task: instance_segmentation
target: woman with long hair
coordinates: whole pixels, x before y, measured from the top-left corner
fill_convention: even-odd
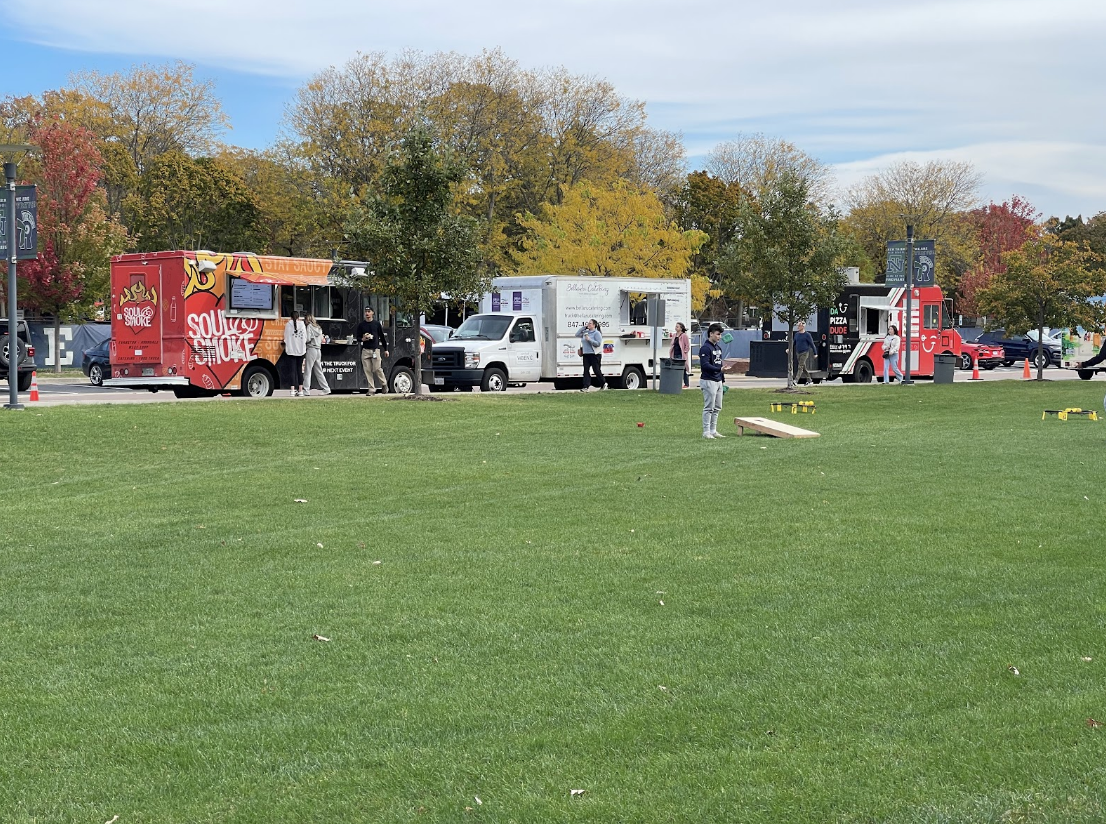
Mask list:
[[[690,340],[686,328],[682,322],[676,322],[669,353],[669,357],[674,360],[684,360],[683,386],[687,389],[690,385],[691,361]]]
[[[292,372],[292,397],[299,397],[304,394],[303,389],[303,370],[306,353],[307,335],[306,325],[300,321],[300,315],[299,311],[293,311],[284,329],[284,348],[285,354],[290,360]]]
[[[577,329],[576,336],[581,338],[581,351],[583,362],[583,387],[580,391],[587,392],[590,387],[590,380],[589,371],[593,372],[600,389],[606,389],[606,382],[601,370],[602,346],[602,334],[599,330],[599,325],[597,319],[590,319],[582,326]]]
[[[883,384],[889,384],[889,369],[893,369],[901,384],[903,375],[899,365],[899,357],[901,345],[901,339],[898,333],[898,327],[894,324],[890,324],[883,345]]]

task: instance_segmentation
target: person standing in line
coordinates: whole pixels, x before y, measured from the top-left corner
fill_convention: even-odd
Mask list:
[[[799,321],[794,337],[794,346],[796,354],[797,366],[795,377],[797,383],[803,384],[812,381],[808,366],[810,357],[815,351],[815,343],[813,337],[806,329],[805,321]]]
[[[901,339],[898,333],[898,327],[894,324],[890,324],[884,340],[882,349],[883,359],[883,384],[889,384],[889,370],[892,368],[901,385],[903,378],[903,374],[899,365],[899,355],[901,347]]]
[[[303,393],[303,373],[307,336],[306,324],[301,321],[299,311],[293,311],[284,329],[284,348],[285,354],[290,360],[292,372],[292,397],[300,397]]]
[[[307,335],[306,346],[304,392],[305,396],[309,395],[311,386],[314,378],[323,395],[329,395],[331,391],[322,369],[321,362],[321,346],[325,337],[321,328],[312,314],[308,314],[306,318]]]
[[[703,393],[704,403],[702,416],[703,430],[703,437],[707,439],[718,439],[727,437],[717,431],[717,422],[721,410],[724,388],[724,379],[722,349],[719,344],[723,331],[721,324],[713,323],[708,328],[707,339],[700,348],[699,356],[700,366],[700,387]]]
[[[366,308],[364,312],[364,320],[357,325],[353,336],[362,344],[361,361],[366,378],[369,395],[387,393],[387,384],[382,367],[382,352],[384,358],[388,358],[387,342],[384,330],[380,322],[374,319],[374,309]]]
[[[589,392],[590,384],[589,370],[593,372],[600,389],[606,389],[606,382],[601,370],[602,344],[602,335],[598,328],[598,321],[590,318],[584,326],[577,328],[576,337],[582,338],[583,376],[583,385],[582,392]]]
[[[690,387],[691,361],[690,342],[685,325],[678,321],[675,325],[675,330],[670,348],[669,357],[674,360],[684,360],[683,384],[684,388]]]

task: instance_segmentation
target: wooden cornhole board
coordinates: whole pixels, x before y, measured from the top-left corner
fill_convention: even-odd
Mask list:
[[[770,419],[759,417],[738,417],[733,420],[739,431],[739,435],[744,435],[745,430],[749,429],[778,438],[817,438],[821,434]]]

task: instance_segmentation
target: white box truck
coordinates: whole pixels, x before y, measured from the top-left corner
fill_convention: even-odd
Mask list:
[[[432,358],[434,388],[470,390],[477,385],[484,391],[504,391],[508,385],[550,380],[558,390],[579,387],[583,368],[576,331],[590,319],[595,318],[603,335],[602,372],[614,387],[639,390],[653,373],[657,358],[667,357],[671,334],[678,320],[689,328],[691,313],[690,279],[618,278],[544,275],[494,278],[491,292],[480,298],[480,313],[468,317],[449,340],[433,347]],[[648,317],[646,306],[651,298],[662,308],[657,317]]]

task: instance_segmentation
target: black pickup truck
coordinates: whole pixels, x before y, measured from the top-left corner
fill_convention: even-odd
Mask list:
[[[1046,337],[1040,356],[1040,362],[1038,362],[1038,341],[1027,336],[1022,336],[1018,338],[1008,338],[1004,329],[996,329],[982,333],[975,342],[1001,346],[1004,351],[1004,365],[1009,366],[1017,362],[1028,359],[1036,367],[1047,367],[1051,365],[1059,365],[1061,358],[1060,346]]]
[[[26,391],[30,388],[32,380],[32,374],[35,370],[34,349],[31,343],[30,329],[25,321],[18,320],[16,325],[17,333],[15,352],[13,357],[11,341],[9,334],[9,321],[3,317],[0,321],[0,379],[10,379],[11,363],[14,358],[16,366],[16,372],[19,391]]]

